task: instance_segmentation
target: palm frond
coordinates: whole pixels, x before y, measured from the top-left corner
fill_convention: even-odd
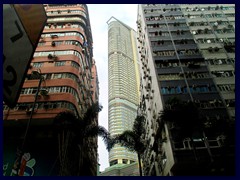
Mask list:
[[[77,123],[78,125],[79,121],[78,119],[72,111],[63,111],[56,115],[55,119],[54,117],[54,121],[53,123],[56,127],[58,129],[73,129],[76,125]]]
[[[113,138],[115,143],[125,147],[129,150],[132,151],[136,151],[134,150],[135,144],[135,142],[136,136],[133,131],[127,130],[122,133],[118,135],[117,135]]]
[[[90,124],[91,124],[93,119],[97,118],[98,114],[102,109],[102,106],[97,103],[99,102],[92,104],[92,106],[90,106],[84,114],[82,118],[80,118],[84,121],[85,125],[86,126]]]
[[[138,135],[138,138],[142,136],[144,133],[145,135],[145,126],[144,128],[145,121],[145,117],[143,116],[137,116],[134,122],[133,128],[132,130],[136,135],[137,137]]]

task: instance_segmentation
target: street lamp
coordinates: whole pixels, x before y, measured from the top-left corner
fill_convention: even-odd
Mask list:
[[[15,172],[14,172],[16,176],[19,176],[21,163],[22,157],[24,153],[24,148],[28,133],[32,119],[32,118],[35,108],[40,90],[42,81],[44,80],[44,78],[41,73],[41,70],[39,69],[32,71],[31,77],[34,79],[39,79],[39,81],[36,94],[35,95],[34,101],[31,109],[30,110],[30,116],[28,120],[27,125],[23,139],[23,140],[22,144],[21,149],[17,149],[16,159],[14,163],[14,166]],[[45,96],[47,93],[48,92],[45,92]]]
[[[25,142],[27,137],[28,132],[32,118],[35,108],[36,103],[38,98],[38,95],[40,90],[41,84],[44,79],[44,78],[41,73],[41,70],[39,69],[32,71],[31,77],[32,75],[34,79],[39,79],[39,81],[36,94],[35,95],[34,101],[30,112],[30,116],[28,121],[27,124],[26,130],[24,136],[22,145],[22,149],[24,149]]]

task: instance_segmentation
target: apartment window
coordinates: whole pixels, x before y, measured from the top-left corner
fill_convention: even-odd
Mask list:
[[[83,40],[85,40],[84,36],[80,33],[78,32],[67,32],[63,33],[47,33],[42,35],[42,37],[48,37],[55,38],[60,37],[63,36],[61,37],[66,36],[78,36]]]
[[[227,18],[228,17],[235,17],[235,14],[225,14]]]
[[[175,55],[175,51],[156,51],[152,53],[156,56],[174,56]]]
[[[26,89],[22,89],[21,94],[36,94],[37,90],[37,88],[24,88]]]
[[[58,17],[56,18],[50,18],[49,17],[48,22],[55,22],[68,21],[66,22],[73,21],[79,21],[83,23],[85,25],[87,24],[85,22],[82,18],[78,17]]]
[[[164,94],[169,94],[168,88],[163,87],[162,89],[161,87],[161,93]]]
[[[38,63],[33,63],[33,67],[38,68],[42,67],[43,65],[43,63],[41,62],[36,62]]]
[[[200,86],[200,92],[208,92],[209,90],[206,86],[202,86],[201,88]]]
[[[181,86],[177,86],[176,89],[176,93],[180,94],[181,92],[182,94]]]
[[[57,24],[56,27],[56,28],[60,29],[65,28],[65,25],[61,24]]]
[[[61,87],[50,87],[49,89],[49,93],[60,93],[61,89]]]
[[[110,162],[110,166],[112,166],[118,163],[117,160],[114,160]]]
[[[66,63],[66,61],[57,61],[59,62],[55,62],[55,66],[64,66]]]
[[[74,68],[79,69],[80,65],[79,67],[79,64],[73,61],[71,61],[71,66],[76,67]]]
[[[181,16],[174,16],[176,20],[177,19],[183,19],[185,17]]]
[[[226,63],[229,64],[235,64],[235,59],[226,59]]]
[[[235,107],[235,100],[233,99],[228,99],[230,100],[226,100],[226,103],[227,107]]]
[[[45,75],[45,79],[51,79],[52,74],[49,73]]]
[[[162,160],[162,166],[164,167],[166,165],[167,159],[165,152],[164,153],[161,158]]]
[[[221,92],[226,91],[226,92],[230,91],[234,91],[235,90],[235,86],[234,85],[226,84],[224,85],[218,85],[218,88]]]
[[[53,77],[53,79],[58,79],[62,78],[62,74],[54,74]]]
[[[51,43],[53,44],[53,42],[54,42],[55,45],[57,46],[63,44],[63,41],[54,41]]]
[[[169,33],[167,32],[163,32],[162,31],[161,36],[169,36]]]
[[[44,46],[45,44],[45,42],[40,42],[39,41],[38,46]]]

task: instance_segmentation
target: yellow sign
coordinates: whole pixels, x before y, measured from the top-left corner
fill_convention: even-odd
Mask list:
[[[24,27],[25,31],[27,34],[31,42],[34,47],[37,45],[38,41],[43,29],[47,19],[46,13],[44,8],[42,4],[14,4],[14,7]]]
[[[26,5],[20,4],[13,5],[7,4],[3,4],[3,88],[4,102],[11,108],[15,106],[19,97],[21,90],[22,86],[24,82],[27,71],[40,37],[45,25],[47,18],[44,8],[42,4],[30,4]]]

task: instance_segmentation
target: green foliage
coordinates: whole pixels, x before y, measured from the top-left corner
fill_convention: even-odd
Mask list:
[[[114,136],[111,140],[112,146],[110,149],[116,144],[119,144],[125,147],[130,151],[137,152],[141,154],[143,153],[145,148],[145,144],[143,138],[142,138],[145,133],[145,128],[144,126],[145,120],[144,116],[137,116],[134,122],[132,130],[127,130],[125,131],[121,134]]]
[[[97,164],[97,162],[93,162],[91,158],[91,152],[92,148],[94,148],[92,143],[94,139],[94,137],[101,136],[106,144],[107,144],[110,136],[107,130],[103,126],[98,126],[97,120],[98,112],[102,111],[102,106],[100,106],[96,103],[89,107],[82,117],[78,117],[71,111],[67,111],[61,112],[55,117],[54,122],[59,144],[59,150],[60,172],[60,176],[73,175],[92,175],[91,168]]]
[[[143,137],[145,133],[145,126],[144,128],[145,121],[145,117],[143,116],[137,116],[135,119],[132,130],[127,130],[125,131],[121,134],[115,136],[109,140],[110,146],[109,150],[114,147],[115,144],[119,144],[122,146],[126,147],[129,151],[136,152],[138,155],[139,168],[140,176],[142,176],[141,160],[141,156],[146,148]]]
[[[204,127],[204,122],[202,118],[200,118],[200,112],[197,106],[192,102],[188,102],[184,103],[181,101],[177,99],[171,99],[171,100],[167,102],[172,104],[167,104],[163,111],[160,112],[160,120],[167,123],[171,123],[174,125],[175,131],[175,135],[177,131],[178,132],[176,136],[181,139],[188,137],[192,137],[193,133],[198,133],[203,131]]]

